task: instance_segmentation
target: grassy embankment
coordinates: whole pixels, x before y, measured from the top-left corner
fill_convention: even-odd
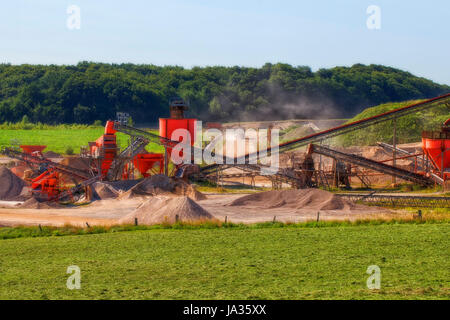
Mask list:
[[[421,134],[423,130],[440,130],[442,123],[450,117],[450,108],[443,104],[428,110],[415,113],[397,119],[397,143],[406,143],[417,142],[421,140]],[[375,145],[378,142],[392,143],[393,131],[393,121],[388,121],[375,125],[331,139],[326,141],[332,145],[353,146]],[[393,103],[387,103],[366,109],[351,119],[347,120],[346,123],[352,122],[377,115],[394,109],[420,102],[425,100],[415,100]],[[314,133],[313,129],[297,124],[280,131],[281,136],[280,141],[284,142],[305,136]]]
[[[442,123],[450,117],[450,107],[442,104],[433,108],[398,118],[396,122],[397,130],[397,143],[408,143],[421,141],[421,135],[423,130],[440,130]],[[374,145],[378,142],[392,143],[393,135],[393,121],[388,121],[371,126],[362,130],[358,130],[341,136],[336,139],[338,143],[345,146],[362,145]],[[415,100],[396,103],[388,103],[366,109],[362,112],[347,122],[352,122],[376,115],[398,108],[423,101],[424,100]]]

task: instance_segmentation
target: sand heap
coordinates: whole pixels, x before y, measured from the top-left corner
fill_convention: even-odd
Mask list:
[[[18,177],[14,174],[7,168],[3,166],[0,166],[0,200],[17,200],[21,193],[24,186],[25,186],[25,182]]]
[[[130,198],[146,196],[166,195],[169,196],[187,196],[195,200],[199,200],[207,198],[206,196],[195,189],[195,187],[187,183],[180,179],[173,179],[161,174],[157,174],[145,179],[120,196],[120,198]]]
[[[59,204],[55,202],[40,202],[34,198],[30,198],[30,199],[26,201],[18,207],[25,209],[53,209],[60,208],[63,207]]]
[[[176,216],[178,216],[178,221],[185,222],[192,222],[212,219],[213,217],[209,212],[204,209],[193,200],[186,196],[178,197],[154,196],[147,200],[133,212],[119,220],[119,223],[124,224],[135,224],[135,218],[137,218],[139,224],[150,225],[164,223],[172,223],[176,222]]]
[[[299,190],[277,190],[252,194],[237,199],[230,203],[230,206],[250,206],[256,208],[283,208],[300,209],[323,210],[345,210],[357,208],[357,205],[334,194],[320,189],[301,189]]]

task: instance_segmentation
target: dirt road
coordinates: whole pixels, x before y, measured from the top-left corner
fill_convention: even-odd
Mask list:
[[[370,218],[393,217],[394,213],[388,210],[374,207],[370,210],[320,210],[280,208],[271,208],[263,209],[250,206],[229,206],[231,202],[243,196],[243,194],[208,194],[207,199],[196,202],[213,215],[217,220],[224,221],[226,216],[228,222],[243,223],[252,223],[273,221],[275,216],[276,221],[285,222],[300,222],[317,219],[318,211],[320,220],[354,220],[364,218]],[[97,201],[88,205],[50,209],[32,209],[6,208],[0,209],[0,225],[6,226],[29,225],[40,225],[62,226],[68,224],[78,226],[86,226],[86,222],[90,225],[114,225],[121,218],[132,212],[141,205],[143,199],[128,199],[126,200],[109,200]]]

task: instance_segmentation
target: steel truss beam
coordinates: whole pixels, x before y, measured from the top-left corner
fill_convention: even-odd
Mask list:
[[[311,145],[311,151],[315,153],[323,155],[334,159],[339,160],[363,167],[389,175],[394,176],[399,178],[426,186],[430,186],[435,183],[429,178],[413,172],[407,170],[392,166],[356,155],[352,154],[349,154],[335,150],[323,146],[315,145]]]

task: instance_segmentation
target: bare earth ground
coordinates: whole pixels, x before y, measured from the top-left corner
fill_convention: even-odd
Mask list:
[[[106,226],[116,224],[117,220],[136,209],[141,204],[142,200],[136,199],[130,199],[128,200],[100,200],[87,205],[76,207],[59,208],[51,209],[38,209],[4,208],[0,209],[0,225],[4,226],[27,225],[40,225],[63,226],[67,224],[78,226],[86,226],[86,222],[90,225],[102,225]]]
[[[226,216],[228,222],[243,223],[251,223],[273,221],[274,217],[278,222],[303,222],[317,219],[318,210],[306,209],[278,208],[273,208],[261,209],[260,207],[244,206],[228,206],[231,202],[243,196],[242,194],[222,195],[224,194],[210,194],[207,199],[198,201],[199,204],[215,216],[219,220],[224,221]],[[364,218],[370,218],[378,216],[384,216],[392,214],[390,210],[374,207],[369,210],[320,210],[319,215],[320,220],[354,220]]]
[[[97,201],[88,205],[50,209],[36,209],[14,208],[17,202],[7,201],[0,201],[0,226],[25,225],[45,225],[62,226],[66,224],[81,226],[86,226],[86,222],[90,225],[110,225],[117,224],[119,219],[134,211],[144,200],[137,198],[131,199]],[[245,194],[208,194],[207,199],[196,202],[219,220],[224,221],[226,216],[229,222],[242,223],[252,223],[276,220],[282,222],[299,222],[317,219],[318,211],[310,209],[270,208],[253,207],[248,205],[244,206],[228,206],[232,202]],[[364,218],[371,218],[396,216],[401,215],[398,211],[394,213],[389,210],[372,207],[366,209],[321,210],[319,214],[320,220],[352,220]],[[348,152],[362,153],[364,156],[378,160],[389,158],[388,154],[382,153],[379,147],[353,147],[354,150],[348,150]],[[263,187],[271,187],[271,181],[263,177],[256,177],[254,181],[256,186]],[[239,178],[223,179],[227,184],[238,183],[251,184],[251,178]],[[420,142],[415,144],[401,145],[401,147],[413,151],[420,149]],[[228,169],[227,174],[242,173],[240,169]],[[392,179],[389,177],[382,177],[384,182]],[[321,122],[316,124],[324,126]],[[3,158],[1,160],[11,160]]]
[[[132,212],[142,203],[143,199],[129,199],[125,200],[109,200],[97,201],[90,204],[76,207],[44,209],[0,208],[0,226],[39,225],[63,226],[67,224],[78,226],[86,226],[86,221],[90,226],[99,225],[114,225],[121,218]],[[275,215],[276,221],[285,222],[301,222],[311,220],[316,220],[318,211],[309,209],[271,208],[263,209],[250,206],[228,206],[232,201],[245,195],[241,194],[208,194],[207,199],[196,202],[212,214],[217,220],[224,221],[226,216],[228,222],[243,223],[251,223],[273,221]],[[320,220],[352,220],[366,218],[384,217],[394,215],[388,210],[374,207],[369,210],[320,210]]]

